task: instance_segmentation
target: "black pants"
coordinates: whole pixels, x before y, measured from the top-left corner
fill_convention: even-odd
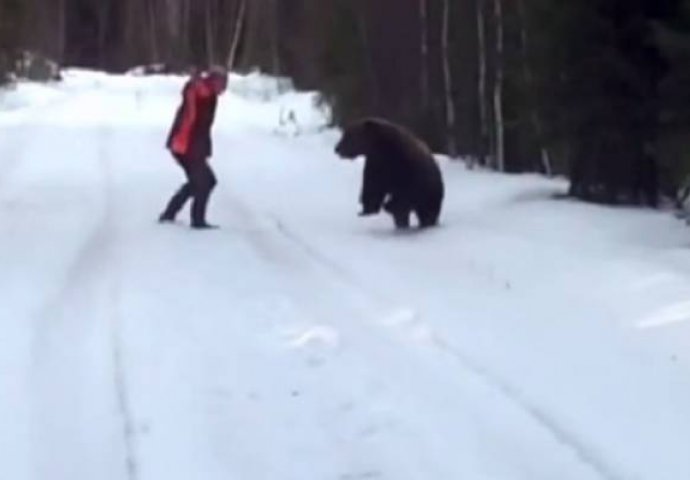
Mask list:
[[[184,171],[187,181],[172,197],[162,215],[163,219],[173,220],[189,199],[192,198],[191,217],[191,222],[193,226],[198,226],[206,224],[206,210],[210,195],[217,182],[215,175],[210,167],[206,158],[194,158],[178,155],[173,155]]]

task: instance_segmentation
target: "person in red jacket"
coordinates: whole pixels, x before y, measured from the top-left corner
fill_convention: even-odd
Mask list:
[[[214,70],[210,72],[192,76],[185,85],[182,93],[183,99],[175,118],[167,140],[166,146],[183,170],[188,181],[172,196],[159,218],[159,222],[173,222],[176,216],[190,198],[192,199],[191,216],[191,227],[197,229],[215,228],[206,222],[206,211],[211,192],[218,182],[208,162],[212,154],[211,129],[214,121],[218,97],[227,89],[227,73],[221,70]]]

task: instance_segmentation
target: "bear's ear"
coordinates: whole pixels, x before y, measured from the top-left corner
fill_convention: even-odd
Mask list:
[[[371,118],[366,118],[361,121],[361,125],[365,128],[371,128],[375,126],[375,120]]]
[[[368,133],[373,133],[377,131],[378,131],[379,124],[378,123],[375,119],[371,118],[366,118],[361,122],[361,126],[362,130]]]

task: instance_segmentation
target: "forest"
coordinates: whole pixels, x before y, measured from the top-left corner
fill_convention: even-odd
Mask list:
[[[657,206],[664,198],[681,203],[690,183],[690,0],[360,0],[0,0],[0,79],[11,81],[21,52],[32,52],[63,65],[122,72],[138,65],[157,65],[159,70],[175,73],[220,64],[240,73],[255,70],[291,79],[297,89],[321,91],[321,100],[331,107],[333,125],[344,125],[360,116],[375,115],[404,124],[422,136],[435,150],[481,167],[512,173],[532,172],[569,177],[571,196],[594,202]]]

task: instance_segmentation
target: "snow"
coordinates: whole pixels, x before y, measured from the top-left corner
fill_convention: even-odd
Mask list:
[[[593,206],[556,198],[567,189],[564,181],[472,171],[440,157],[448,188],[441,228],[426,232],[395,233],[388,217],[357,218],[361,163],[338,160],[331,151],[339,133],[326,128],[313,94],[294,93],[262,75],[235,76],[219,107],[213,164],[221,183],[213,196],[210,218],[223,229],[199,233],[186,228],[186,216],[176,225],[159,226],[154,219],[182,177],[162,146],[184,79],[168,76],[115,76],[73,69],[62,83],[44,86],[23,83],[0,99],[0,478],[19,480],[333,479],[458,480],[685,480],[690,478],[690,268],[688,228],[663,212]],[[288,111],[295,113],[297,127],[279,124]]]

